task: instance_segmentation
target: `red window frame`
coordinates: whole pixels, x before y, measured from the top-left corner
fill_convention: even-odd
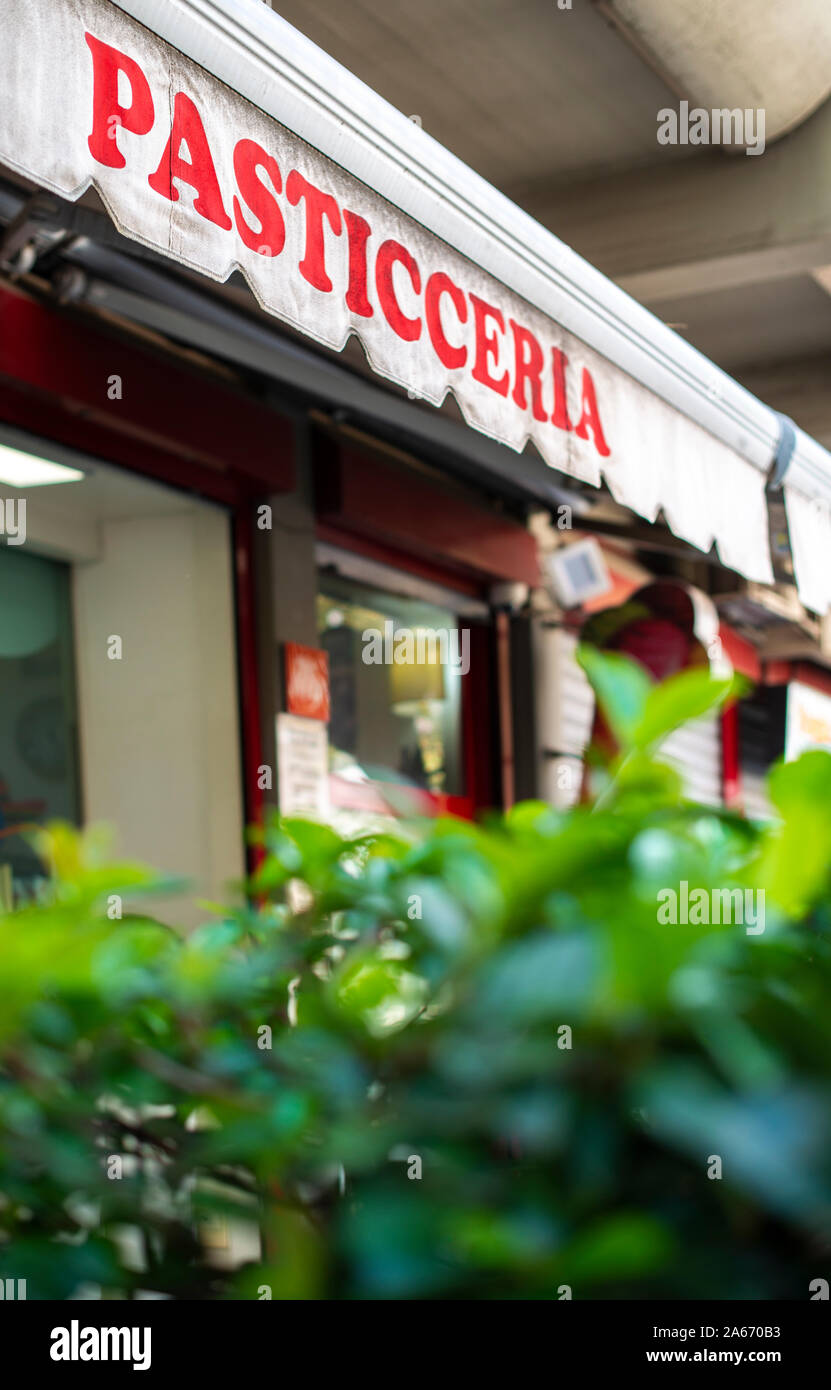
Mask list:
[[[422,789],[408,789],[415,815],[437,816],[448,815],[472,821],[479,812],[493,805],[494,778],[491,729],[493,706],[491,689],[494,676],[492,632],[486,624],[473,624],[471,628],[471,668],[462,678],[462,760],[465,795],[436,794]],[[485,601],[482,585],[434,564],[324,523],[319,523],[316,529],[317,540],[441,586],[464,597],[476,597]],[[361,810],[381,814],[396,814],[385,800],[383,782],[349,784],[335,777],[329,780],[332,803],[340,809]],[[492,756],[482,759],[482,749],[488,749]]]

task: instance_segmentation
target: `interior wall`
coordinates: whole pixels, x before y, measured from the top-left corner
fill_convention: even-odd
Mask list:
[[[228,517],[217,508],[194,504],[193,508],[170,515],[101,522],[101,558],[73,566],[80,756],[85,823],[104,822],[116,827],[118,851],[167,873],[187,878],[185,895],[153,901],[152,912],[176,925],[191,926],[209,915],[197,907],[196,899],[227,900],[228,884],[244,875],[243,818],[230,531]],[[113,636],[122,638],[122,659],[111,659],[107,649]]]

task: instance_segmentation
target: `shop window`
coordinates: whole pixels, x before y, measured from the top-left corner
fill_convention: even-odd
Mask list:
[[[0,480],[18,506],[25,503],[25,541],[0,546],[0,903],[37,894],[44,875],[25,828],[58,820],[104,827],[115,855],[147,864],[169,880],[182,880],[186,891],[126,901],[187,928],[205,919],[201,899],[220,900],[244,871],[243,821],[231,535],[228,513],[210,503],[2,426],[0,430]]]
[[[4,545],[0,549],[0,904],[5,906],[37,896],[43,880],[43,867],[30,841],[32,828],[55,819],[77,822],[80,810],[76,746],[76,724],[69,566]]]
[[[329,653],[331,713],[329,732],[333,774],[349,779],[364,778],[377,782],[409,784],[435,795],[464,796],[461,729],[461,682],[469,662],[469,635],[451,611],[417,599],[393,595],[326,572],[320,578],[318,602],[319,644]]]

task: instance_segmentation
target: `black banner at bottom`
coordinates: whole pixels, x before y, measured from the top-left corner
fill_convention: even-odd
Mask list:
[[[435,1353],[444,1372],[452,1369],[453,1352],[467,1375],[475,1358],[502,1350],[520,1369],[534,1353],[547,1359],[567,1357],[571,1371],[633,1370],[646,1375],[671,1365],[698,1370],[713,1366],[774,1368],[790,1377],[822,1361],[831,1327],[828,1300],[800,1303],[705,1302],[508,1302],[487,1305],[487,1322],[483,1325],[483,1306],[456,1302],[390,1303],[195,1303],[160,1301],[48,1303],[4,1300],[0,1302],[0,1336],[7,1368],[13,1364],[52,1378],[142,1375],[142,1382],[186,1367],[189,1375],[217,1378],[259,1373],[265,1363],[278,1373],[286,1358],[304,1357],[319,1377],[330,1354],[333,1371],[377,1378],[376,1352],[383,1357],[386,1378],[398,1360],[402,1375],[412,1371],[417,1357],[423,1373]],[[391,1336],[397,1346],[393,1362],[389,1361]]]

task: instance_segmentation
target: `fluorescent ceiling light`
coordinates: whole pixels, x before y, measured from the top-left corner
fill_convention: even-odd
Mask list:
[[[82,470],[45,460],[6,445],[0,443],[0,483],[22,489],[32,487],[46,486],[77,481],[86,477]]]

